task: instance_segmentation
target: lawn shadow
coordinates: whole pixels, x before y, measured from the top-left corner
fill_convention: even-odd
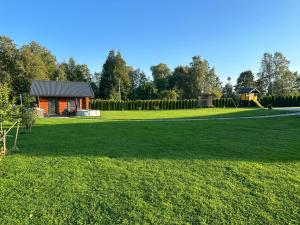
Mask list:
[[[42,123],[35,126],[31,134],[20,134],[19,147],[20,151],[15,154],[33,156],[49,156],[54,157],[58,156],[99,157],[130,159],[148,159],[195,160],[199,159],[212,160],[231,160],[261,162],[300,162],[300,145],[299,141],[300,133],[300,120],[294,117],[277,119],[258,119],[215,121],[182,121],[178,122],[170,121],[111,121],[66,119],[54,119],[55,123]]]

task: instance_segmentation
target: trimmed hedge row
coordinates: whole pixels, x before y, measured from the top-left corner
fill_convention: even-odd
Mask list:
[[[91,101],[91,107],[92,109],[107,110],[117,110],[115,111],[122,110],[158,110],[179,109],[190,109],[197,108],[197,100],[193,99],[189,100],[182,100],[178,101],[170,100],[128,100],[124,101],[104,100],[96,99]]]
[[[261,102],[265,107],[270,104],[274,107],[295,107],[300,106],[300,96],[271,96],[269,97],[264,97],[261,99],[260,100]]]
[[[90,109],[97,109],[106,111],[113,110],[117,111],[120,110],[161,110],[184,109],[190,109],[199,108],[197,99],[183,100],[131,100],[121,101],[109,100],[95,99],[90,102]],[[269,104],[275,107],[289,107],[300,106],[300,96],[286,96],[288,97],[280,96],[277,97],[274,96],[270,97],[265,97],[260,100],[261,104],[265,107]],[[236,105],[240,107],[257,107],[254,102],[244,101],[235,101],[230,98],[222,98],[218,99],[214,99],[212,104],[216,107],[235,107]]]
[[[112,110],[112,111],[127,110],[162,110],[183,109],[190,109],[199,108],[197,99],[183,100],[131,100],[121,101],[109,100],[95,99],[90,102],[90,108],[95,109],[107,111]],[[228,98],[222,98],[220,99],[214,99],[213,103],[215,107],[235,107],[233,100]],[[249,107],[248,101],[242,106]],[[256,106],[251,104],[250,106]]]

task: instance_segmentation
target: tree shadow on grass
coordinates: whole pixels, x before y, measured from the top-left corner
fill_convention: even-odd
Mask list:
[[[233,160],[263,162],[291,162],[300,161],[300,145],[299,141],[300,135],[300,126],[299,118],[287,118],[278,120],[266,119],[252,120],[214,121],[156,122],[103,122],[71,123],[51,125],[41,125],[34,127],[31,134],[20,134],[18,154],[33,156],[76,156],[83,157],[100,156],[112,158],[133,159],[161,159],[184,160],[204,159],[211,160]]]
[[[118,158],[127,160],[136,159],[148,159],[161,160],[165,159],[178,160],[195,160],[199,159],[210,160],[231,160],[261,162],[300,162],[300,121],[298,117],[290,117],[292,118],[219,121],[188,121],[174,122],[150,121],[110,121],[59,119],[49,124],[41,123],[34,127],[32,133],[20,135],[19,144],[20,151],[16,154],[28,156],[50,156],[54,157],[65,156]]]

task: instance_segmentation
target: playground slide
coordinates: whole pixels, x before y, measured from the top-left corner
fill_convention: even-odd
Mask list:
[[[258,107],[263,108],[264,108],[258,100],[253,100],[253,101]]]

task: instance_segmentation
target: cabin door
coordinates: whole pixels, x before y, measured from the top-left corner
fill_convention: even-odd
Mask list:
[[[49,106],[49,113],[47,114],[52,115],[56,115],[58,112],[58,99],[56,98],[49,98],[49,102],[48,100]]]

